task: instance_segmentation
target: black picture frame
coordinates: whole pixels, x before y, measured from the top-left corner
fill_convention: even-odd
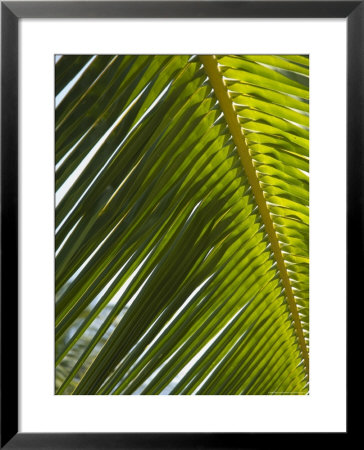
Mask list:
[[[309,439],[314,439],[316,445],[327,444],[329,436],[325,433],[304,433],[299,436],[288,433],[60,433],[18,433],[18,322],[18,181],[18,23],[21,18],[226,18],[234,17],[249,18],[347,18],[347,231],[347,306],[358,292],[363,266],[363,197],[364,85],[364,1],[196,1],[192,2],[174,1],[97,1],[87,2],[77,1],[65,2],[57,1],[1,2],[1,362],[1,448],[12,449],[142,449],[147,448],[164,449],[247,448],[306,447]],[[345,445],[350,433],[347,414],[347,433],[329,433],[336,441]]]

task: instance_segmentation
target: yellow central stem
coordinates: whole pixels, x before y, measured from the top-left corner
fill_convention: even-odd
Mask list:
[[[289,308],[293,321],[299,345],[304,362],[307,377],[309,377],[309,362],[308,353],[300,319],[290,280],[274,226],[264,195],[263,191],[260,185],[255,168],[246,143],[244,135],[228,91],[217,63],[216,57],[212,55],[199,56],[202,63],[208,76],[228,125],[243,166],[259,209],[272,249],[282,281]]]

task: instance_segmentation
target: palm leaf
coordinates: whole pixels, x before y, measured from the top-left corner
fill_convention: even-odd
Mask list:
[[[308,305],[308,124],[308,58],[300,55],[190,56],[189,55],[127,56],[62,56],[56,64],[56,320],[56,394],[303,394],[308,392],[309,348]]]

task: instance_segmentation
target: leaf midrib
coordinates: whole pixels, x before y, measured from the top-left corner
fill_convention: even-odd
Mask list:
[[[237,149],[244,169],[256,201],[268,236],[281,278],[296,334],[298,342],[302,355],[307,376],[309,378],[309,362],[308,353],[301,323],[298,312],[297,307],[287,269],[279,243],[276,231],[261,187],[257,175],[247,144],[230,96],[217,63],[215,55],[201,55],[200,58],[215,93]]]

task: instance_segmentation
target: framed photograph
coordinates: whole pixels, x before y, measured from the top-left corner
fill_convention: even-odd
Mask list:
[[[221,1],[1,2],[1,448],[267,448],[292,445],[292,433],[299,434],[299,446],[307,446],[308,439],[348,439],[347,400],[347,301],[355,294],[361,270],[352,255],[362,248],[363,186],[362,175],[363,7],[362,1]]]

